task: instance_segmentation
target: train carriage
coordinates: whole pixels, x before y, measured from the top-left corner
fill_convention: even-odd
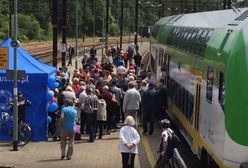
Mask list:
[[[204,164],[209,167],[216,167],[227,168],[232,167],[237,168],[243,163],[248,162],[248,17],[248,8],[225,10],[176,15],[167,17],[161,19],[153,26],[151,36],[151,45],[150,68],[158,81],[161,77],[161,73],[160,69],[166,69],[165,81],[167,85],[170,103],[169,112],[172,118],[176,120],[184,137],[191,146],[194,153],[197,154]]]

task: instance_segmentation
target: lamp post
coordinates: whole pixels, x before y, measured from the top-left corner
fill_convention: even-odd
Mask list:
[[[67,0],[62,0],[62,14],[63,12],[62,17],[62,43],[65,44],[66,44],[66,37],[67,25],[67,21],[66,23],[67,19],[66,20],[67,12]],[[62,66],[65,66],[66,64],[65,60],[66,52],[62,52]]]
[[[12,25],[11,21],[12,11],[12,0],[9,0],[9,37],[12,37]]]
[[[104,39],[104,5],[102,5],[102,16],[103,14],[102,21],[102,40]],[[101,54],[102,58],[103,57],[103,53],[104,43],[106,42],[102,41],[102,56]],[[103,2],[104,4],[104,1]]]
[[[86,17],[86,0],[83,0],[83,42],[85,42],[85,38],[86,30],[85,28],[86,22],[85,23]]]
[[[94,38],[95,34],[95,0],[92,0],[92,14],[93,20],[92,18],[93,22],[93,30],[91,31],[93,31],[92,35]]]
[[[75,40],[76,46],[75,45],[76,52],[76,56],[75,65],[75,69],[79,68],[78,67],[77,57],[78,55],[78,0],[76,0],[76,42]]]
[[[106,33],[105,36],[106,34],[105,40],[106,38],[105,46],[107,50],[108,44],[108,34],[109,28],[108,30],[109,18],[109,0],[106,0],[106,31],[105,29]]]
[[[138,0],[135,0],[135,37],[134,41],[135,45],[137,45],[137,41],[138,29]]]
[[[122,43],[123,29],[123,10],[124,0],[121,0],[121,10],[120,23],[120,49],[122,49]]]
[[[142,24],[138,25],[141,26],[141,34],[139,32],[139,34],[141,38],[141,46],[142,44],[143,30],[143,25],[142,13],[143,9],[142,7],[140,14],[140,23],[142,23]],[[140,1],[138,2],[139,6],[143,7],[142,6],[142,3]],[[140,29],[139,30],[140,32]],[[139,28],[140,28],[140,27],[139,27]]]
[[[11,43],[12,47],[14,47],[14,72],[13,89],[13,98],[14,102],[13,109],[13,151],[17,151],[18,149],[17,142],[18,144],[18,113],[17,98],[17,94],[18,90],[17,85],[17,49],[18,45],[17,36],[17,29],[18,25],[17,18],[17,0],[14,0],[14,9],[13,14],[12,16],[14,25],[13,26],[13,40]]]
[[[58,26],[58,1],[56,0],[52,0],[52,20],[53,36],[53,66],[56,67],[57,67],[57,44],[58,38],[57,40]],[[64,47],[63,43],[62,44]]]

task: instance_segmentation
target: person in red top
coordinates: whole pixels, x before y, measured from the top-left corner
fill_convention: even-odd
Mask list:
[[[126,52],[128,51],[124,52],[123,57],[125,65],[125,67],[127,67],[128,59],[128,52]]]
[[[83,68],[79,68],[79,76],[82,80],[86,80],[85,79],[87,75]]]
[[[136,70],[135,72],[135,68],[132,63],[129,64],[128,73],[132,73],[135,74]]]
[[[72,87],[73,91],[75,94],[78,93],[79,85],[79,79],[78,78],[74,78],[73,81]]]

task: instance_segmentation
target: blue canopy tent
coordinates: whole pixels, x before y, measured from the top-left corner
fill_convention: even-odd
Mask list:
[[[47,140],[47,113],[46,108],[47,102],[46,98],[48,79],[51,77],[55,77],[56,72],[56,68],[47,65],[39,61],[34,58],[26,51],[20,47],[17,50],[17,70],[26,70],[26,79],[18,81],[18,91],[21,91],[24,97],[32,102],[32,105],[26,107],[25,116],[25,120],[30,126],[32,130],[32,140],[38,141]],[[9,104],[12,99],[13,93],[13,81],[6,78],[6,70],[0,70],[0,111],[8,112],[12,109]],[[8,69],[13,70],[14,68],[14,48],[10,44],[12,40],[10,37],[0,44],[0,48],[8,48]],[[5,130],[0,130],[0,139],[9,139],[8,134]]]

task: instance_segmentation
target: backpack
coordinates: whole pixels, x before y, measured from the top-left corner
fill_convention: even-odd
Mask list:
[[[177,148],[178,144],[179,144],[180,140],[176,134],[167,129],[166,131],[169,135],[167,144],[166,153],[167,157],[170,158],[173,156],[174,152],[174,148]],[[163,150],[163,139],[165,135],[166,134],[162,134],[161,138],[160,139],[159,152],[162,152]]]
[[[168,141],[171,141],[171,144],[173,148],[178,148],[178,147],[180,143],[180,139],[179,138],[175,133],[168,130],[168,131],[170,138],[169,137],[170,140]]]

